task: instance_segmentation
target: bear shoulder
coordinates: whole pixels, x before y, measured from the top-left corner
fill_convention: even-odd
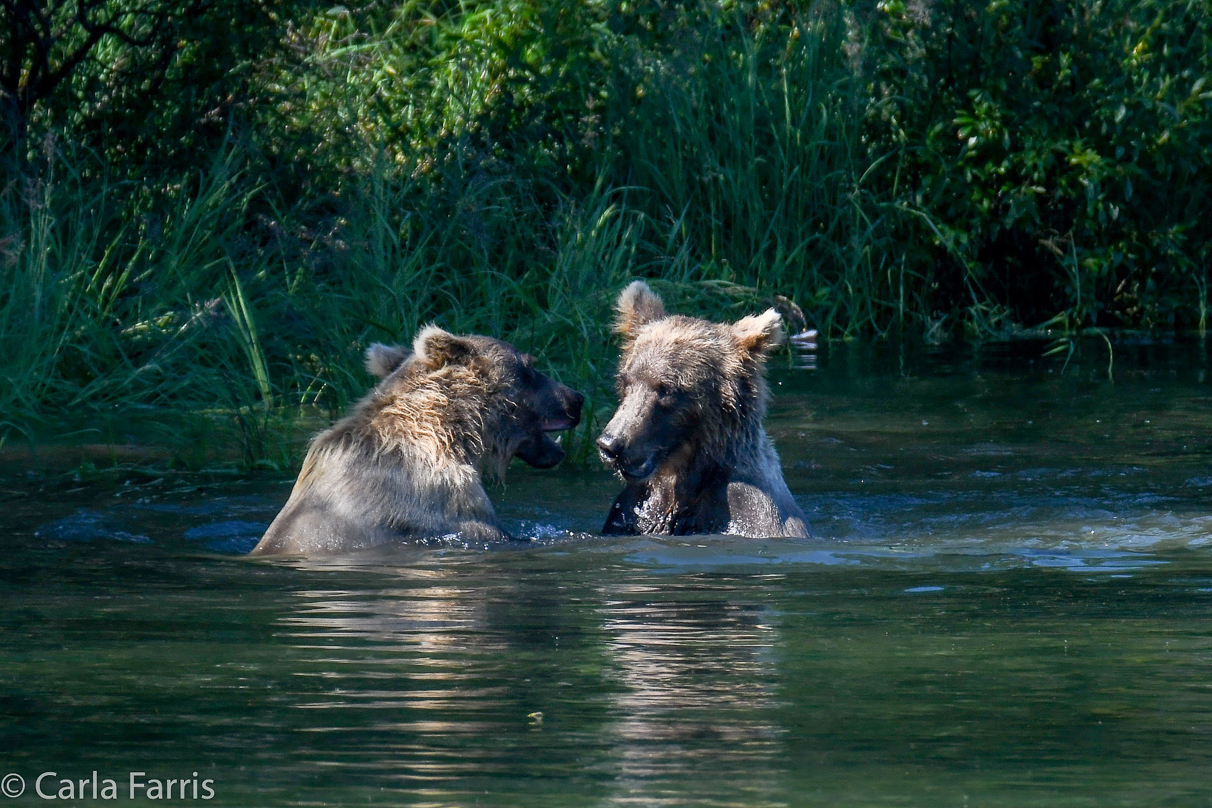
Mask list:
[[[808,538],[809,534],[806,522],[801,511],[787,491],[786,497],[777,496],[779,492],[772,492],[763,487],[742,481],[731,481],[727,487],[727,502],[728,526],[723,532],[730,534],[757,538],[786,537]]]

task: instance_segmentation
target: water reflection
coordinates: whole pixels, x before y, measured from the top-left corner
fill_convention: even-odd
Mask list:
[[[500,779],[520,784],[528,774],[554,778],[583,767],[590,777],[599,776],[609,763],[567,741],[567,734],[596,737],[595,694],[607,686],[597,673],[602,667],[594,626],[580,626],[577,610],[561,610],[549,582],[509,570],[513,554],[503,551],[488,554],[506,567],[484,566],[485,551],[438,551],[404,550],[394,560],[378,557],[370,564],[331,560],[321,564],[302,564],[292,609],[278,618],[282,639],[294,648],[298,691],[291,705],[315,742],[307,745],[298,763],[326,768],[408,795],[408,801],[428,798],[439,804],[465,804],[483,794],[489,790],[500,797]],[[561,740],[549,749],[547,738]]]
[[[510,637],[492,626],[491,603],[503,595],[492,588],[462,586],[458,570],[394,568],[386,576],[381,569],[364,569],[357,575],[366,588],[334,589],[300,588],[295,591],[296,609],[278,619],[284,637],[297,648],[318,652],[296,676],[315,682],[293,706],[298,709],[360,713],[363,717],[356,725],[363,731],[398,734],[400,738],[439,737],[490,732],[500,727],[493,710],[507,692],[507,684],[486,682],[482,674],[483,660],[502,660],[510,658]],[[349,730],[349,717],[333,716],[331,726],[316,725],[314,732]],[[417,776],[413,760],[400,776]],[[364,761],[362,765],[377,767],[381,764]],[[432,761],[420,768],[432,770]]]
[[[340,768],[415,794],[419,788],[437,801],[450,801],[525,775],[594,784],[590,789],[607,805],[703,804],[783,805],[780,791],[785,752],[780,724],[777,614],[763,602],[783,581],[779,575],[697,576],[656,583],[643,568],[615,567],[592,582],[560,568],[562,555],[556,550],[495,555],[487,574],[482,559],[418,556],[412,566],[341,569],[332,563],[308,568],[293,593],[294,606],[277,618],[278,636],[293,647],[295,693],[290,700],[310,738],[297,753],[296,765]],[[312,586],[319,571],[322,578],[358,579],[355,587]]]
[[[603,589],[601,612],[613,673],[623,688],[613,698],[614,720],[605,729],[614,740],[619,772],[610,804],[673,805],[691,799],[707,804],[783,805],[778,795],[784,755],[777,715],[776,629],[773,614],[754,601],[736,601],[736,581],[701,578],[688,583],[694,592],[684,592],[685,582],[673,586],[628,582]],[[759,593],[762,583],[755,577],[745,582]],[[685,783],[699,784],[693,796],[686,794]]]

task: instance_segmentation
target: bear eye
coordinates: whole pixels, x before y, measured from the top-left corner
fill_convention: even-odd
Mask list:
[[[658,397],[664,401],[667,401],[673,398],[673,392],[670,387],[663,383],[657,384],[656,391]]]

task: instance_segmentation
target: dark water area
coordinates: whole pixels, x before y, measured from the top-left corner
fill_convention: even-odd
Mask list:
[[[505,522],[529,540],[499,547],[411,546],[323,561],[251,562],[242,557],[285,499],[290,480],[136,475],[110,483],[65,483],[38,497],[20,472],[0,484],[0,775],[21,774],[26,790],[12,804],[42,804],[34,780],[65,804],[93,804],[91,783],[68,794],[61,780],[113,779],[119,802],[129,802],[129,779],[210,781],[210,801],[176,791],[170,801],[234,805],[1202,806],[1212,804],[1212,402],[1207,353],[1199,341],[1134,342],[1118,340],[1109,380],[1107,346],[1089,342],[1066,366],[1036,343],[960,348],[842,344],[774,361],[770,422],[789,483],[813,525],[810,540],[747,540],[721,536],[606,538],[596,534],[619,484],[602,470],[511,471],[507,487],[491,491]]]

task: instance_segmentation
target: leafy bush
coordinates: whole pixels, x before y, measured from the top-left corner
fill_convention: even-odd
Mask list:
[[[1160,1],[992,2],[981,8],[958,2],[892,2],[875,8],[862,61],[872,105],[867,132],[875,152],[897,146],[896,173],[883,172],[882,182],[895,201],[928,215],[938,232],[931,238],[913,237],[914,264],[939,263],[940,308],[959,306],[970,295],[1006,307],[1016,321],[1031,324],[1058,316],[1072,328],[1083,326],[1186,327],[1204,323],[1210,231],[1206,215],[1212,183],[1212,19],[1200,3]]]

